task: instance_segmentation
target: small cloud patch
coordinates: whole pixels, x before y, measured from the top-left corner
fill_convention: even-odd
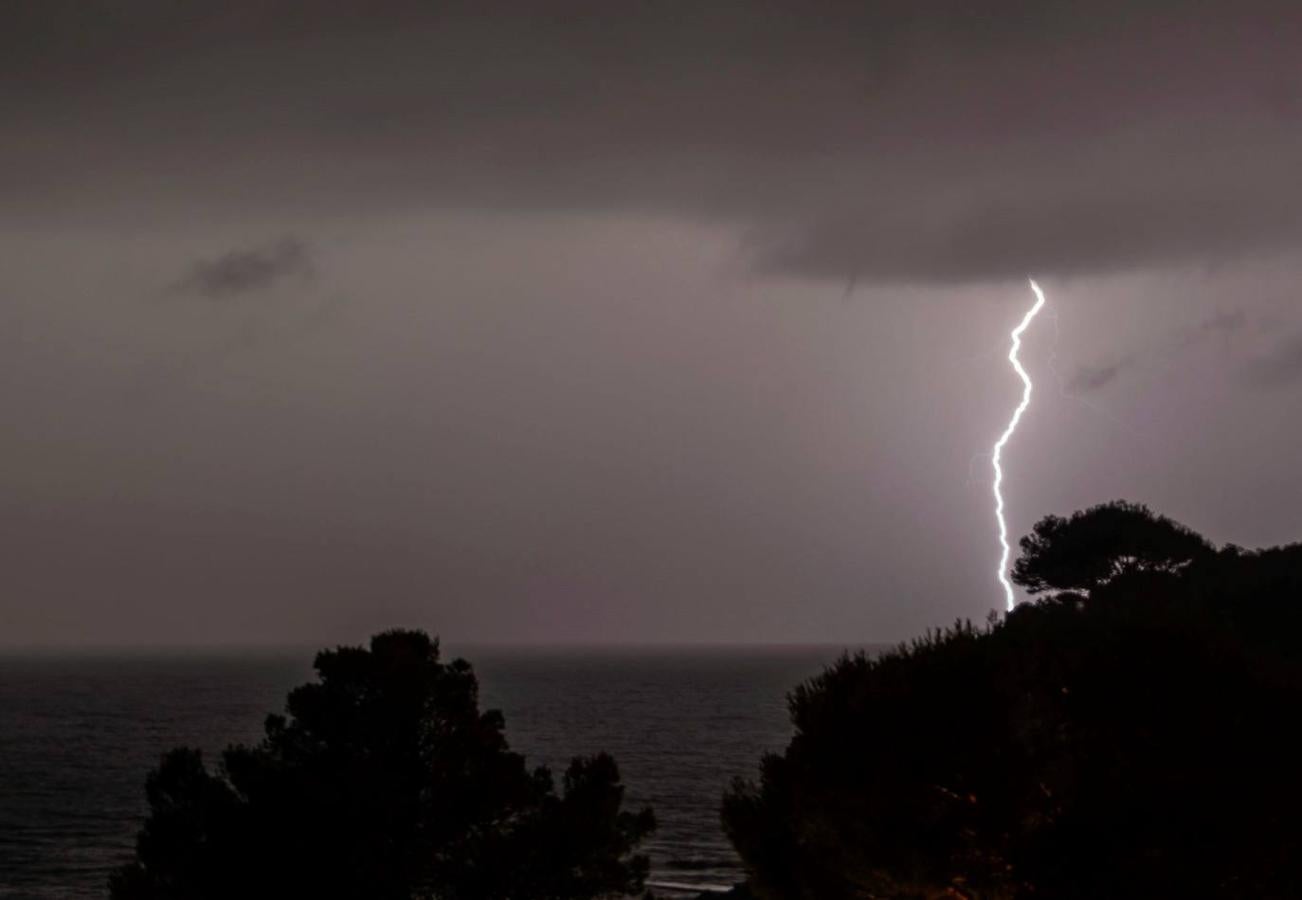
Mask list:
[[[270,245],[256,248],[232,251],[214,259],[196,261],[174,287],[176,292],[196,295],[217,299],[224,299],[259,292],[289,279],[306,279],[314,273],[311,257],[305,244],[296,238],[285,238]]]
[[[1066,388],[1070,393],[1077,394],[1089,393],[1101,389],[1116,380],[1125,366],[1126,362],[1117,362],[1109,365],[1093,366],[1083,365],[1078,367],[1066,384]]]

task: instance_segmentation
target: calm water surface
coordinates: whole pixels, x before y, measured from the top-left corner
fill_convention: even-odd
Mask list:
[[[129,855],[144,810],[143,779],[164,751],[176,745],[198,746],[212,759],[227,743],[257,740],[265,714],[281,709],[286,690],[310,678],[310,652],[229,654],[200,657],[0,657],[0,899],[104,898],[107,872]],[[732,776],[753,774],[762,752],[783,747],[790,734],[785,707],[785,692],[835,659],[841,648],[779,648],[565,649],[454,648],[471,660],[480,678],[482,704],[504,710],[510,744],[534,761],[561,770],[572,755],[605,750],[619,762],[631,805],[653,804],[660,826],[649,845],[657,896],[675,897],[674,884],[704,888],[734,884],[742,875],[718,824],[718,799]]]

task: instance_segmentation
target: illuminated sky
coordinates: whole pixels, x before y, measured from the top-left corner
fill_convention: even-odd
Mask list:
[[[994,15],[966,3],[742,3],[92,2],[14,3],[0,32],[0,455],[0,642],[7,645],[268,643],[355,640],[380,627],[416,624],[458,641],[885,641],[999,607],[986,452],[1021,392],[1004,355],[1034,274],[1051,303],[1026,334],[1022,357],[1042,388],[1004,455],[1012,535],[1043,515],[1120,497],[1149,503],[1218,540],[1250,545],[1302,540],[1302,178],[1302,14],[1289,3],[1002,2]],[[1067,397],[1047,370],[1055,350]]]

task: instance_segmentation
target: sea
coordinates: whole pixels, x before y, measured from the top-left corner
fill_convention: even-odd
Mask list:
[[[0,897],[4,900],[64,900],[107,897],[108,872],[128,859],[145,812],[144,779],[166,750],[182,745],[200,748],[211,761],[230,743],[257,741],[266,714],[281,711],[287,690],[312,678],[311,650],[0,655]],[[786,692],[836,660],[844,648],[827,646],[693,647],[614,648],[502,647],[457,648],[480,676],[481,706],[503,710],[510,746],[559,773],[572,756],[608,751],[621,767],[628,807],[653,806],[659,828],[643,849],[651,857],[651,885],[657,897],[693,897],[705,892],[724,891],[743,879],[742,867],[722,832],[717,811],[722,793],[735,776],[754,777],[764,752],[782,750],[792,734],[786,711]]]

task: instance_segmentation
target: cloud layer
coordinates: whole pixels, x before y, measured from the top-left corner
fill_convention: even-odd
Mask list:
[[[744,234],[754,263],[766,271],[840,280],[953,282],[1023,277],[1027,268],[1073,275],[1289,252],[1302,237],[1302,184],[1294,170],[1302,151],[1302,16],[1295,4],[1261,0],[1233,3],[1010,1],[993,14],[965,2],[792,2],[475,4],[335,1],[172,5],[155,0],[107,8],[68,0],[52,0],[17,11],[0,39],[0,100],[9,111],[0,138],[0,166],[26,175],[5,191],[11,216],[234,216],[254,208],[342,213],[413,209],[618,210],[728,223]]]

